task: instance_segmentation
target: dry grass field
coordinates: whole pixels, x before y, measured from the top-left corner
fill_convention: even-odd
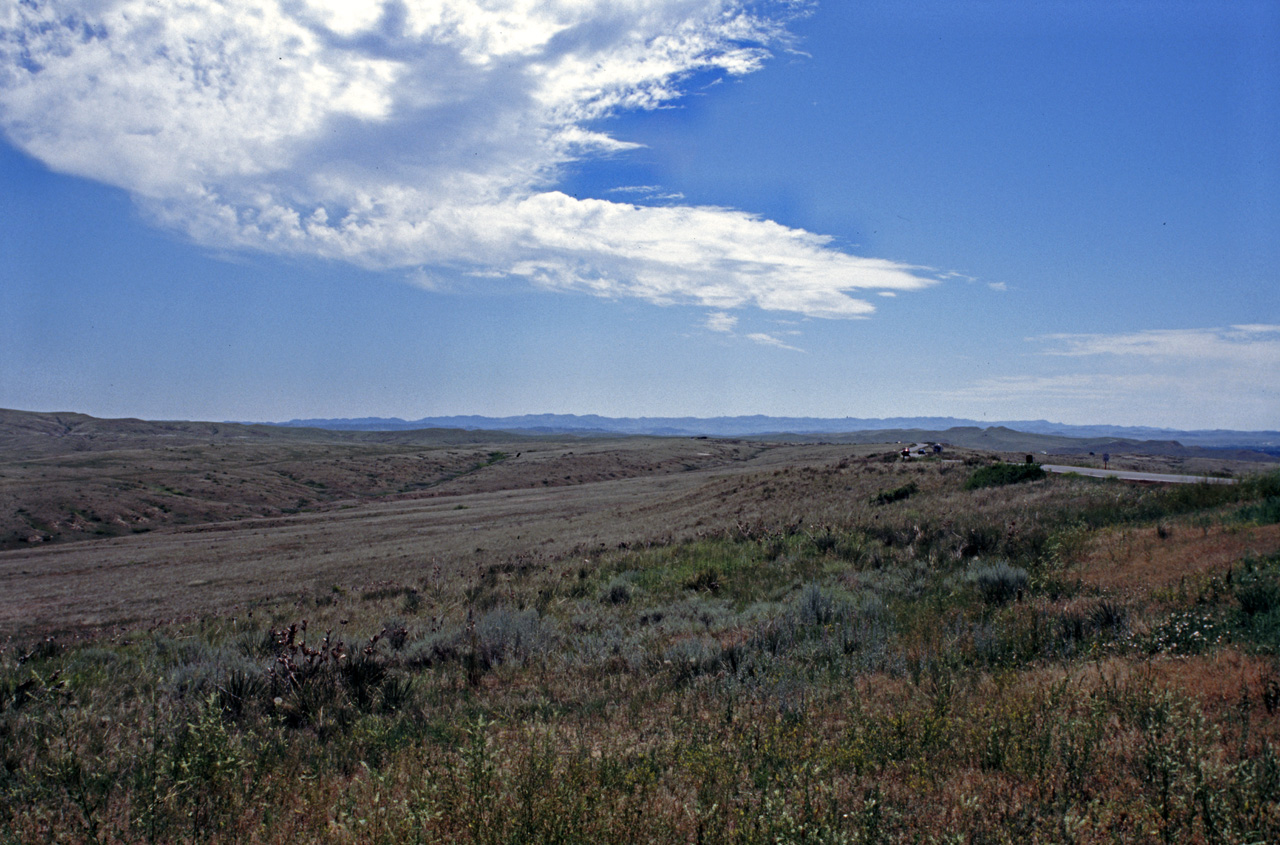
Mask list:
[[[655,438],[496,441],[463,447],[429,442],[422,445],[380,445],[332,443],[255,445],[214,443],[122,449],[13,459],[0,463],[0,489],[10,527],[10,551],[0,553],[0,634],[44,633],[186,617],[339,589],[351,590],[386,581],[409,581],[442,567],[442,579],[466,578],[473,569],[517,559],[553,560],[623,544],[670,543],[712,525],[801,515],[800,502],[773,502],[766,477],[885,451],[884,447],[829,447]]]
[[[1239,485],[1144,486],[1063,476],[984,486],[986,468],[1024,456],[963,449],[904,463],[895,446],[649,438],[540,438],[448,432],[342,435],[193,424],[116,425],[63,415],[0,429],[0,511],[6,538],[0,567],[0,842],[571,842],[828,843],[855,842],[1280,842],[1280,474],[1264,464],[1214,461],[1214,471],[1239,474]],[[1196,470],[1168,456],[1116,456],[1142,469]]]

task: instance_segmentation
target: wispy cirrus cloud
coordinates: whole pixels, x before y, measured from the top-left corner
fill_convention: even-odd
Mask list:
[[[972,384],[941,394],[953,399],[984,403],[1005,403],[1048,408],[1113,402],[1131,397],[1135,387],[1169,389],[1173,383],[1169,378],[1162,378],[1156,384],[1149,376],[1139,380],[1131,376],[1092,373],[1088,374],[1027,375],[996,376],[982,379]]]
[[[747,339],[759,344],[796,352],[802,352],[805,350],[787,343],[773,334],[756,332],[745,335]]]
[[[616,194],[631,194],[647,200],[682,200],[685,195],[681,192],[666,191],[661,186],[651,185],[643,186],[622,186],[609,189],[607,193]]]
[[[934,393],[964,413],[1009,419],[1031,416],[1081,422],[1122,421],[1114,418],[1121,411],[1132,416],[1131,422],[1159,420],[1165,425],[1185,427],[1274,428],[1280,417],[1280,325],[1255,324],[1224,327],[1115,333],[1059,333],[1027,339],[1043,346],[1040,354],[1048,359],[1069,359],[1071,371],[997,375]]]
[[[669,204],[654,206],[569,196],[554,189],[561,166],[583,157],[623,153],[634,145],[600,131],[601,119],[624,110],[660,108],[682,96],[681,84],[694,73],[746,74],[758,70],[786,37],[784,1],[757,13],[734,0],[490,0],[371,0],[197,0],[171,5],[139,0],[34,0],[0,10],[0,124],[10,141],[55,169],[128,189],[153,219],[214,247],[325,257],[372,267],[426,268],[429,277],[501,276],[553,289],[724,309],[749,305],[835,319],[864,316],[875,309],[859,292],[915,291],[938,281],[926,268],[848,254],[833,247],[829,238],[731,209]]]
[[[1185,361],[1266,368],[1276,379],[1280,373],[1280,325],[1252,324],[1218,328],[1175,330],[1153,330],[1115,334],[1051,334],[1038,339],[1050,345],[1043,354],[1073,357],[1100,356],[1119,356],[1143,358],[1155,361]]]

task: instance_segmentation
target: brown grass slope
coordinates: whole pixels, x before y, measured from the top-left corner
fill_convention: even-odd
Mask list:
[[[34,544],[122,536],[172,526],[266,517],[372,501],[546,487],[684,472],[734,463],[766,454],[778,446],[778,441],[736,441],[641,437],[621,438],[532,437],[501,433],[434,430],[387,432],[332,431],[223,423],[105,420],[74,413],[40,413],[0,410],[0,549],[18,549]],[[842,443],[943,440],[962,446],[1010,453],[1048,446],[1088,463],[1083,442],[993,429],[954,429],[949,432],[878,432],[846,437]],[[1160,456],[1111,442],[1117,468],[1230,473],[1248,465],[1224,455],[1189,460],[1175,453]],[[812,438],[788,438],[788,442],[803,443]]]
[[[164,478],[184,477],[185,484],[159,493],[145,483],[151,468],[132,476],[114,462],[96,480],[84,481],[84,467],[69,467],[52,485],[43,477],[33,489],[75,489],[78,500],[66,529],[92,531],[105,513],[122,512],[134,518],[129,532],[71,544],[26,543],[0,555],[0,590],[10,590],[0,612],[0,632],[15,626],[80,626],[207,612],[233,604],[385,579],[405,578],[441,560],[454,571],[522,554],[553,559],[578,548],[665,542],[716,524],[799,518],[812,499],[849,486],[828,468],[850,454],[849,447],[790,447],[640,438],[623,441],[536,447],[498,459],[490,452],[446,452],[429,465],[424,455],[402,453],[336,457],[326,451],[308,463],[297,456],[265,462],[251,471],[207,473],[200,464],[184,476],[169,468]],[[817,466],[829,478],[798,497],[772,474],[804,471]],[[34,506],[32,488],[15,481],[3,486],[25,520]],[[161,511],[155,530],[139,531],[155,511],[137,512],[133,500]],[[311,507],[286,514],[277,505],[297,496]],[[219,521],[204,518],[219,506],[235,510],[235,519]],[[261,514],[253,515],[245,492],[258,492]],[[315,499],[339,489],[349,498]],[[178,450],[176,460],[193,460],[191,452]],[[235,497],[219,500],[217,494],[228,489]],[[176,525],[175,511],[191,523]],[[174,501],[191,504],[180,512]]]
[[[35,543],[0,553],[0,841],[597,843],[1272,842],[1280,829],[1280,476],[1247,476],[1240,485],[1152,487],[1066,476],[969,490],[965,482],[996,453],[965,451],[903,462],[894,447],[640,438],[429,445],[283,443],[264,451],[205,444],[45,456],[12,482],[16,500],[29,500],[56,472],[66,494],[140,471],[195,483],[216,470],[244,474],[316,498],[299,512],[174,526],[81,542]]]
[[[341,504],[524,487],[548,486],[683,470],[719,459],[720,447],[669,446],[643,438],[612,447],[609,440],[586,440],[578,450],[564,444],[578,441],[444,430],[397,432],[341,432],[211,423],[159,423],[130,420],[100,420],[82,415],[0,411],[0,549],[52,542],[121,536],[173,525],[188,525],[286,514]]]

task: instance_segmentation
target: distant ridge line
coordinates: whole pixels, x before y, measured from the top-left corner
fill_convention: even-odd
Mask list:
[[[1273,461],[1280,457],[1280,435],[1276,432],[1187,432],[1129,427],[1077,426],[1015,422],[1005,425],[953,425],[967,420],[943,417],[870,419],[783,418],[762,416],[708,418],[614,418],[550,414],[513,417],[456,416],[412,420],[379,418],[294,420],[290,423],[257,423],[124,419],[102,419],[74,412],[43,412],[0,409],[0,451],[40,453],[141,447],[170,446],[200,442],[259,443],[343,442],[452,445],[492,442],[495,436],[513,438],[588,438],[649,436],[747,439],[772,442],[846,444],[939,442],[950,446],[1020,453],[1071,454],[1098,452],[1200,456],[1249,461]]]
[[[1158,427],[1107,425],[1075,425],[1038,420],[982,421],[951,417],[830,418],[753,415],[706,417],[607,417],[596,415],[554,414],[532,414],[501,417],[474,415],[435,416],[412,420],[379,417],[295,419],[266,425],[361,431],[400,431],[427,428],[575,434],[617,434],[671,436],[735,436],[839,434],[892,429],[941,430],[953,428],[1007,428],[1019,432],[1077,438],[1115,438],[1171,441],[1175,440],[1184,445],[1211,448],[1244,448],[1271,451],[1280,450],[1280,431],[1184,430]]]

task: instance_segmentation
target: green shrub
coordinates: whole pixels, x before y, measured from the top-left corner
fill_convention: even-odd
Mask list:
[[[836,618],[838,611],[843,611],[834,596],[817,584],[810,584],[805,587],[798,600],[796,610],[799,620],[804,624],[814,626],[826,625]]]
[[[1280,652],[1280,607],[1273,607],[1269,612],[1249,617],[1242,633],[1262,651],[1272,653]]]
[[[1247,556],[1241,561],[1242,570],[1234,585],[1234,593],[1243,613],[1249,616],[1269,613],[1274,609],[1280,608],[1280,553],[1260,560],[1252,555]]]
[[[1251,476],[1242,479],[1238,486],[1241,498],[1246,500],[1255,499],[1280,498],[1280,470]]]
[[[1236,516],[1240,521],[1251,522],[1262,525],[1280,523],[1280,496],[1270,496],[1262,501],[1242,508],[1238,511]]]
[[[836,551],[840,544],[843,538],[838,532],[834,531],[831,528],[827,527],[810,534],[810,540],[815,551],[822,555],[830,554]]]
[[[721,576],[717,567],[711,566],[702,569],[685,583],[685,588],[691,590],[714,593],[718,592],[721,587]]]
[[[619,577],[611,581],[601,593],[600,600],[603,604],[622,605],[629,603],[632,597],[631,585],[626,579]]]
[[[1280,650],[1280,554],[1259,561],[1249,556],[1243,562],[1243,573],[1235,580],[1234,595],[1239,604],[1238,629],[1236,633],[1268,651]]]
[[[999,486],[1043,479],[1047,475],[1039,464],[1024,464],[998,463],[993,465],[982,467],[974,471],[965,482],[964,488],[970,490],[986,487]]]
[[[409,633],[407,623],[399,617],[391,617],[384,621],[382,629],[382,638],[393,651],[398,652],[403,649],[408,640]]]
[[[998,552],[1005,535],[1005,530],[1003,526],[990,524],[976,524],[957,530],[961,540],[958,551],[959,556],[966,558],[977,557]]]
[[[669,665],[676,683],[685,683],[701,675],[716,673],[721,667],[722,648],[712,638],[705,636],[678,640],[665,650],[663,657],[663,665]]]
[[[483,658],[492,666],[510,662],[519,664],[532,657],[539,656],[552,646],[555,630],[535,609],[513,610],[505,606],[501,606],[481,617],[475,628]]]
[[[1128,612],[1125,607],[1104,599],[1099,602],[1089,615],[1090,622],[1095,630],[1106,633],[1122,632],[1127,628],[1128,620]]]
[[[1263,576],[1253,576],[1244,578],[1236,589],[1235,594],[1243,612],[1249,617],[1270,613],[1273,609],[1280,608],[1280,585],[1275,578]]]
[[[1158,491],[1152,502],[1155,515],[1175,513],[1183,513],[1213,508],[1239,501],[1243,498],[1248,498],[1251,488],[1247,489],[1242,485],[1237,485],[1203,482],[1199,483],[1168,485],[1165,489]]]
[[[354,705],[362,712],[369,712],[376,702],[381,687],[387,676],[387,667],[372,651],[362,651],[351,655],[348,659],[335,663],[336,670],[344,688]]]
[[[918,485],[914,481],[892,490],[882,491],[870,499],[872,505],[884,505],[907,499],[919,491]]]
[[[1029,579],[1027,571],[1021,568],[1011,566],[1005,562],[1001,561],[994,564],[976,566],[971,569],[968,577],[975,585],[985,601],[989,604],[1004,604],[1021,594],[1027,587]]]

